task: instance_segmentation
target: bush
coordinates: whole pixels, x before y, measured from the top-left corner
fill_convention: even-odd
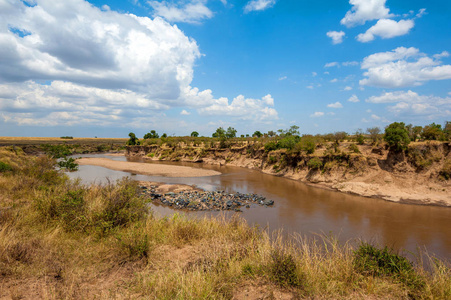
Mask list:
[[[59,160],[58,164],[60,168],[65,169],[71,171],[77,171],[78,169],[78,165],[79,164],[75,163],[75,159],[70,157],[71,158],[63,158],[60,162]]]
[[[0,161],[0,172],[12,171],[13,170],[11,166],[8,164]]]
[[[270,151],[277,150],[278,148],[277,149],[277,144],[275,142],[271,141],[272,142],[269,142],[264,145],[265,151],[269,152]]]
[[[352,144],[349,145],[349,150],[354,153],[361,153],[357,146],[358,145]]]
[[[376,247],[367,243],[362,243],[359,247],[357,251],[354,252],[354,266],[357,271],[365,275],[368,275],[380,277],[391,277],[399,281],[404,283],[410,287],[416,289],[421,289],[424,285],[424,281],[415,271],[411,262],[406,258],[397,254],[386,246],[382,250]]]
[[[311,169],[315,170],[320,169],[323,165],[322,161],[317,157],[314,157],[307,162],[307,166]]]
[[[269,272],[273,281],[278,284],[282,286],[286,286],[299,287],[301,284],[301,279],[297,271],[297,267],[294,259],[292,255],[285,252],[281,250],[276,249],[271,252],[271,261],[269,267]]]

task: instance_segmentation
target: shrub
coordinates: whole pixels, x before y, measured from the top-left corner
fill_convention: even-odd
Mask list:
[[[66,158],[68,157],[64,158],[60,161],[58,163],[59,167],[70,171],[77,171],[78,169],[78,165],[79,164],[75,163],[75,159],[70,157],[71,158]]]
[[[8,164],[0,161],[0,172],[12,171],[12,167]]]
[[[301,279],[298,273],[296,263],[292,255],[285,252],[281,250],[276,249],[271,252],[271,261],[269,267],[269,272],[272,280],[276,283],[282,286],[286,286],[299,287],[301,284]]]
[[[349,145],[349,150],[354,153],[361,153],[357,146],[358,145],[352,144]]]
[[[362,243],[354,253],[354,266],[357,271],[365,275],[368,275],[382,277],[391,277],[399,281],[404,283],[408,286],[415,289],[421,289],[424,285],[424,281],[415,271],[411,262],[406,258],[397,254],[386,246],[382,250],[376,247],[367,243]]]
[[[269,142],[264,145],[265,151],[269,152],[270,151],[277,150],[278,148],[277,149],[277,144],[275,142],[271,141],[272,142]]]
[[[320,169],[323,165],[322,161],[317,157],[314,157],[307,162],[307,166],[311,169],[315,170]]]

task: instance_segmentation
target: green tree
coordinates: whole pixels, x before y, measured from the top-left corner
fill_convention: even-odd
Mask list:
[[[444,130],[443,130],[445,135],[448,140],[450,140],[451,138],[451,121],[446,121],[444,128]]]
[[[196,131],[194,131],[191,133],[191,137],[198,137],[199,135],[200,134]]]
[[[414,126],[411,124],[410,124],[406,126],[406,130],[407,129],[409,133],[409,137],[411,141],[415,142],[420,134],[421,134],[423,128],[420,126]]]
[[[225,134],[227,136],[225,137],[229,139],[231,138],[235,138],[236,136],[237,130],[236,130],[232,127],[228,127],[228,128]]]
[[[439,124],[432,123],[432,124],[425,126],[421,134],[422,138],[426,140],[445,140],[445,134],[442,129],[441,125]]]
[[[275,137],[277,135],[276,132],[275,132],[271,130],[272,131],[268,131],[267,135],[270,137]]]
[[[143,138],[146,139],[159,138],[159,134],[154,130],[149,131],[151,132],[145,134]]]
[[[408,131],[404,123],[402,122],[394,122],[387,126],[385,129],[384,139],[388,144],[391,150],[399,152],[407,149],[407,147],[410,142]]]
[[[162,138],[167,138],[167,134],[165,133],[163,133],[161,137]]]
[[[129,139],[127,142],[127,145],[139,145],[139,141],[134,133],[130,132],[129,135],[130,138]]]
[[[260,138],[263,134],[259,131],[255,131],[253,134],[253,137],[257,137]]]
[[[212,137],[216,138],[220,138],[225,137],[225,133],[226,133],[224,129],[222,127],[218,127],[220,128],[217,128],[215,132],[212,135]]]

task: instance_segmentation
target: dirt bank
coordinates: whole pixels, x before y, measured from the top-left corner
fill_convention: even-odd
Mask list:
[[[180,166],[165,165],[149,164],[138,163],[117,161],[105,158],[81,158],[76,161],[81,165],[92,165],[99,166],[115,170],[148,175],[152,175],[170,177],[198,177],[220,175],[221,173],[216,171]]]
[[[184,145],[175,147],[155,146],[138,146],[128,147],[126,155],[143,157],[150,160],[157,160],[202,162],[208,164],[230,165],[258,170],[267,174],[298,180],[311,185],[364,196],[383,199],[389,201],[412,204],[446,206],[451,207],[451,180],[446,180],[441,174],[451,160],[450,143],[433,143],[413,143],[405,154],[391,153],[382,146],[362,145],[357,145],[358,152],[349,150],[352,143],[341,143],[339,149],[332,152],[328,145],[319,146],[313,155],[308,155],[300,153],[291,153],[285,150],[266,151],[262,145],[256,144],[250,144],[226,148],[226,149],[199,147]],[[317,166],[313,165],[311,161],[317,161]]]

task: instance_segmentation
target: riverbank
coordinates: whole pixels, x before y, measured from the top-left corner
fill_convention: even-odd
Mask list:
[[[81,165],[93,165],[108,168],[114,170],[150,175],[170,177],[196,177],[211,176],[220,175],[221,173],[216,171],[203,169],[180,166],[166,165],[147,164],[130,162],[116,161],[111,159],[105,158],[80,158],[75,161]]]
[[[264,173],[300,181],[310,185],[363,196],[401,203],[423,205],[431,205],[451,207],[451,181],[440,174],[447,174],[451,165],[450,143],[413,143],[406,154],[400,154],[392,153],[380,146],[376,147],[369,145],[358,145],[351,143],[342,143],[338,149],[333,153],[325,146],[316,150],[315,154],[307,155],[300,153],[292,153],[284,150],[266,151],[262,145],[256,144],[249,144],[222,149],[218,148],[207,148],[200,146],[179,145],[175,147],[156,146],[135,146],[127,147],[127,156],[137,156],[148,160],[200,162],[215,165],[228,165],[258,170]]]
[[[265,299],[448,299],[451,295],[451,270],[448,262],[420,253],[417,261],[413,262],[387,248],[370,245],[364,242],[339,243],[334,236],[319,235],[316,239],[307,239],[298,234],[291,239],[282,239],[281,233],[271,233],[248,225],[241,219],[210,218],[192,219],[176,214],[170,217],[160,218],[149,211],[147,199],[140,196],[141,190],[136,182],[125,179],[112,184],[86,186],[71,180],[55,169],[55,161],[45,156],[36,157],[24,155],[12,149],[0,149],[0,246],[0,299]],[[162,190],[175,192],[177,187],[161,185]],[[430,270],[423,267],[424,261],[430,262]]]

